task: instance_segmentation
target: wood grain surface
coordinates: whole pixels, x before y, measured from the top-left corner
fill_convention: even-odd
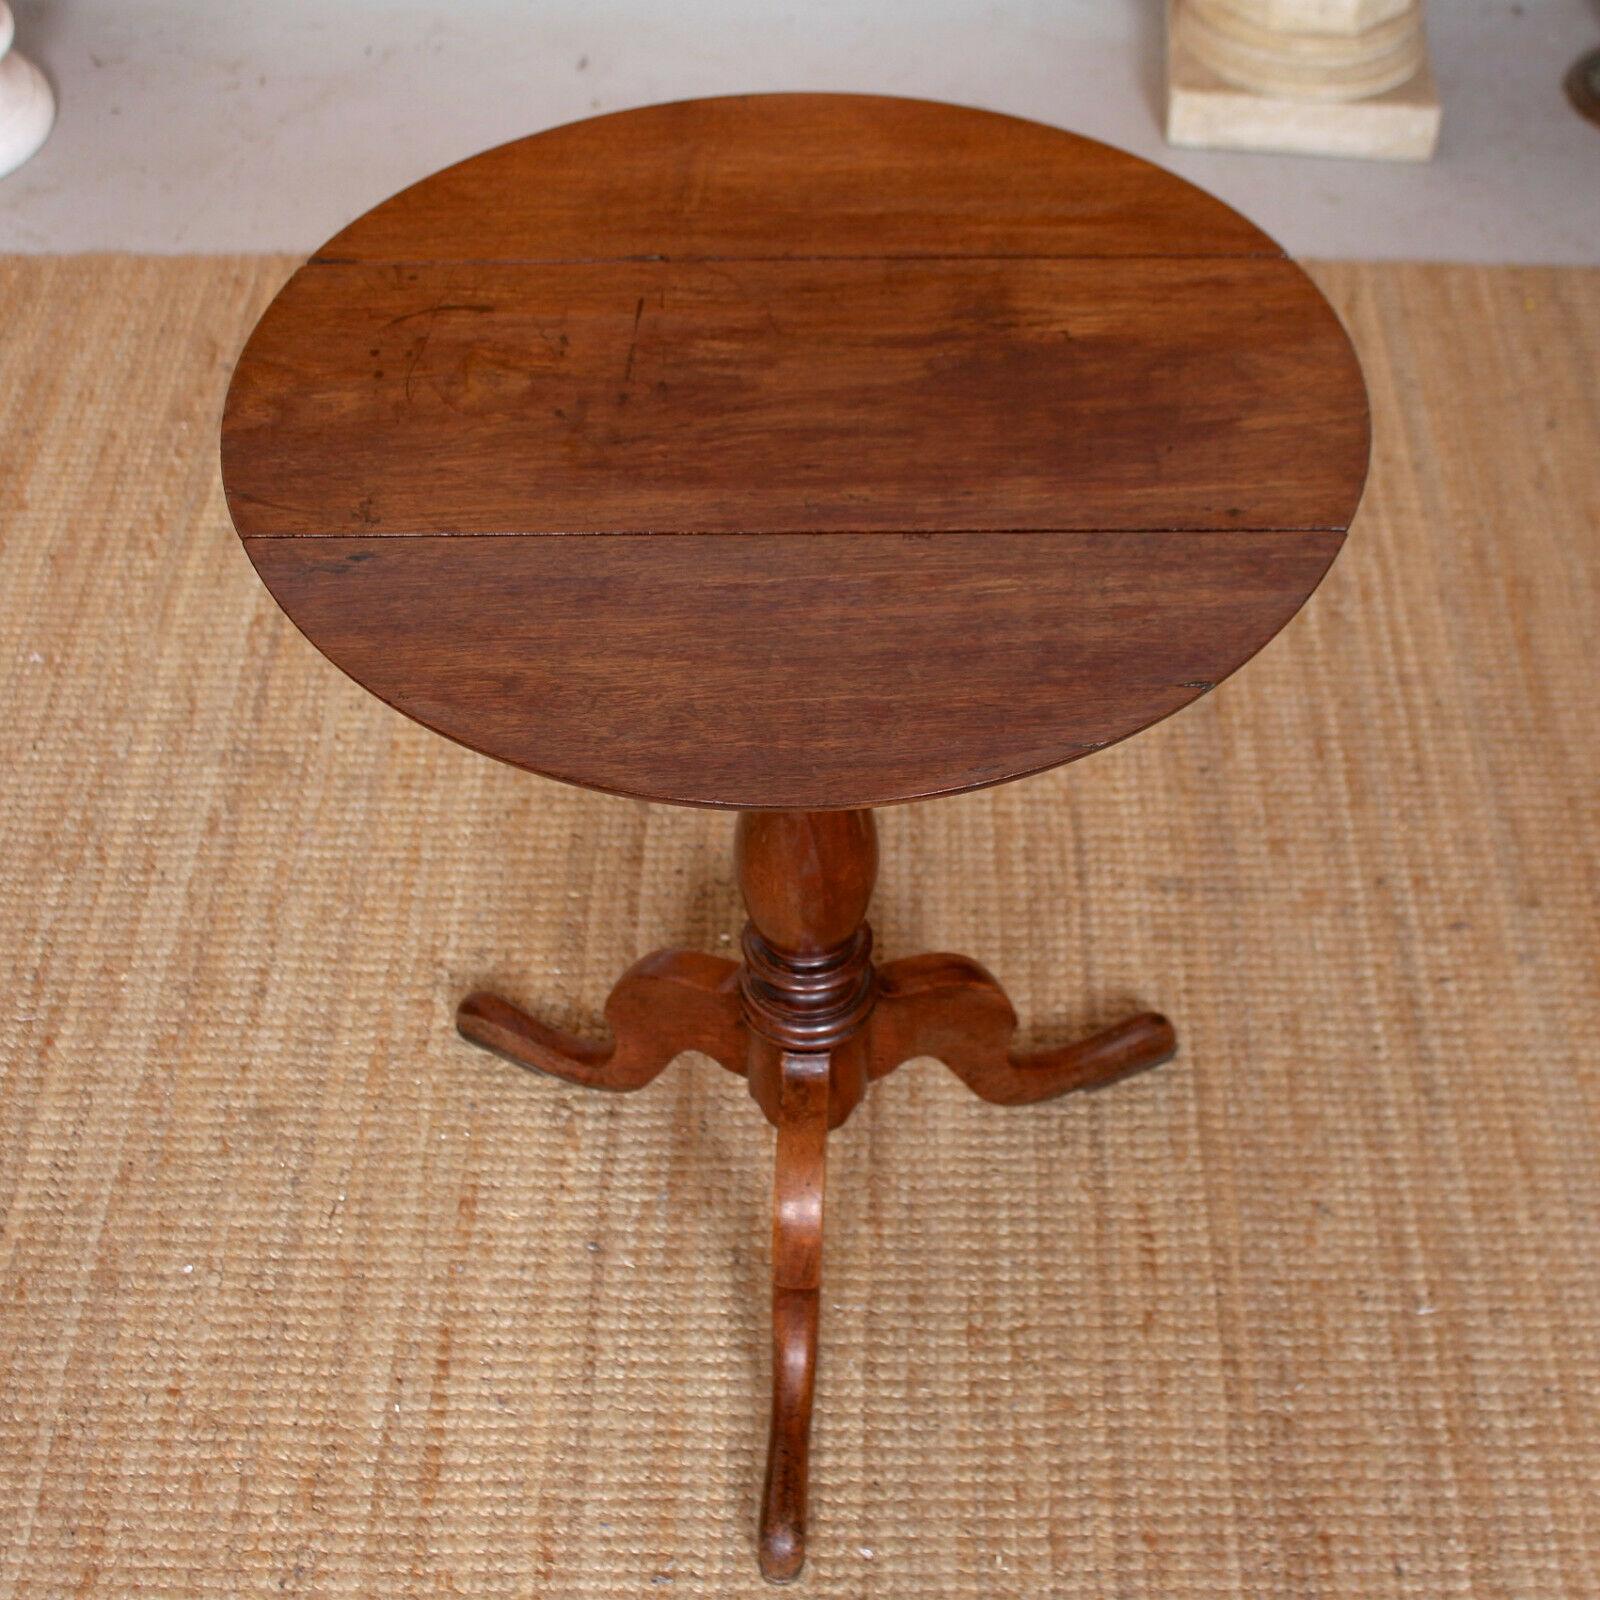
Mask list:
[[[1190,703],[1241,663],[1291,617],[1339,549],[1338,533],[1154,532],[847,537],[838,535],[411,539],[250,539],[248,553],[279,602],[336,665],[397,709],[460,742],[560,779],[647,798],[743,808],[821,809],[879,803],[986,785],[1092,752]]]
[[[872,97],[786,94],[688,102],[596,119],[518,141],[422,181],[352,225],[290,280],[247,342],[225,405],[221,458],[230,511],[263,580],[312,641],[375,694],[441,732],[505,761],[591,787],[681,803],[812,810],[881,804],[989,784],[1086,754],[1176,710],[1232,671],[1286,622],[1334,558],[1364,485],[1369,433],[1362,375],[1338,320],[1303,272],[1229,209],[1158,167],[1060,130],[963,108]]]
[[[1361,376],[1337,320],[1299,268],[1282,261],[876,261],[308,267],[287,286],[252,337],[229,402],[223,464],[235,520],[248,534],[905,531],[1084,528],[1345,528],[1356,508],[1368,445]]]
[[[777,94],[680,101],[589,119],[498,147],[450,167],[379,205],[332,238],[316,255],[323,260],[532,261],[644,258],[1030,255],[1039,256],[1280,256],[1280,247],[1238,213],[1198,188],[1129,153],[1026,120],[935,102],[877,96]]]

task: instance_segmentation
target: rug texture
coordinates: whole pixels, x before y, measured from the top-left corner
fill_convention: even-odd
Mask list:
[[[993,967],[1041,1043],[1152,1004],[1179,1026],[1178,1061],[1105,1094],[1017,1112],[983,1106],[932,1061],[885,1080],[833,1141],[808,1595],[864,1597],[1594,1597],[1600,1594],[1600,659],[1600,272],[1334,265],[1316,271],[1359,345],[1377,416],[1372,482],[1346,551],[1301,618],[1237,677],[1173,720],[1081,764],[980,795],[886,811],[875,925],[885,955],[954,948]],[[230,362],[290,261],[94,258],[0,261],[0,1597],[761,1595],[752,1546],[765,1431],[770,1132],[738,1079],[690,1056],[637,1096],[596,1095],[517,1071],[453,1037],[453,1001],[487,983],[571,1026],[594,1027],[612,977],[653,946],[737,947],[729,817],[593,796],[500,767],[405,722],[337,673],[277,613],[230,532],[217,479],[216,425]]]

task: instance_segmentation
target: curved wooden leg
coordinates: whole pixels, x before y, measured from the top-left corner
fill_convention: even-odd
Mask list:
[[[786,1583],[800,1574],[805,1559],[810,1431],[818,1346],[826,1141],[829,1116],[830,1056],[781,1052],[763,1042],[754,1048],[776,1053],[779,1084],[773,1219],[772,1387],[767,1466],[758,1533],[759,1564],[765,1579]]]
[[[1055,1049],[1023,1054],[1010,1048],[1018,1020],[1001,986],[980,964],[960,956],[929,954],[894,961],[880,968],[878,998],[870,1023],[869,1076],[879,1078],[909,1058],[924,1055],[940,1058],[981,1098],[1005,1106],[1031,1103],[1079,1090],[1099,1088],[1167,1061],[1178,1046],[1172,1025],[1157,1013],[1143,1012],[1081,1041]]]
[[[618,980],[606,1002],[605,1015],[613,1038],[607,1043],[596,1043],[548,1026],[498,996],[484,992],[470,994],[458,1007],[456,1019],[461,1036],[519,1065],[590,1087],[621,1091],[638,1089],[651,1081],[675,1056],[688,1049],[702,1052],[742,1076],[746,1069],[746,1035],[741,1012],[737,962],[696,952],[660,951],[641,959]]]
[[[829,1126],[841,1122],[865,1090],[865,1028],[875,994],[870,933],[863,922],[877,871],[876,831],[870,811],[744,813],[736,831],[737,876],[751,918],[744,935],[743,1001],[749,1029],[748,1085],[755,1100],[777,1130],[773,1219],[772,1386],[767,1468],[758,1528],[759,1569],[769,1581],[784,1582],[799,1576],[806,1554],[810,1430],[818,1346],[826,1141]]]

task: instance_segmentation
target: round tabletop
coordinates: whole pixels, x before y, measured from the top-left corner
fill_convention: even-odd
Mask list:
[[[254,330],[232,379],[222,427],[223,476],[231,515],[257,571],[289,616],[332,661],[387,703],[471,748],[567,782],[655,800],[746,808],[824,809],[882,804],[989,785],[1074,759],[1133,733],[1202,695],[1264,645],[1306,600],[1336,554],[1360,497],[1369,452],[1365,388],[1347,337],[1318,290],[1269,238],[1221,202],[1148,162],[1058,129],[968,108],[881,97],[800,94],[695,100],[594,118],[498,147],[415,184],[345,228],[291,278]]]

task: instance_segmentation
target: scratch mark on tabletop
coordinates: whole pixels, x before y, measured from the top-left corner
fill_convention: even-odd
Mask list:
[[[460,302],[458,303],[445,303],[401,314],[387,320],[380,326],[380,332],[405,322],[419,318],[434,318],[440,315],[453,312],[486,313],[496,309],[492,304],[477,302]]]
[[[404,383],[404,391],[407,402],[413,401],[413,377],[425,353],[440,316],[453,312],[485,313],[494,310],[494,305],[480,302],[454,302],[442,301],[424,310],[399,316],[384,324],[385,328],[416,317],[426,318],[423,329],[407,358]]]
[[[622,381],[624,385],[631,381],[631,375],[645,300],[642,295],[637,299],[635,313]]]

